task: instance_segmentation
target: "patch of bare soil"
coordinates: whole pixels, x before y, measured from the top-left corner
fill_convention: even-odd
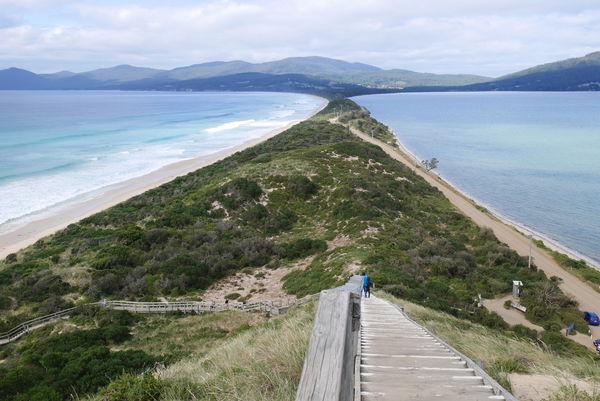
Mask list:
[[[504,308],[504,301],[512,299],[512,295],[507,295],[505,297],[483,301],[484,306],[489,310],[495,312],[503,318],[508,324],[512,325],[521,324],[527,327],[531,328],[540,332],[544,330],[543,328],[528,321],[523,313],[513,308],[508,309]],[[578,334],[568,336],[568,338],[586,347],[592,351],[596,351],[593,345],[593,340],[588,334],[576,333]],[[566,330],[561,330],[564,335]]]
[[[380,229],[379,227],[368,226],[365,230],[362,231],[362,236],[365,237],[372,237],[378,233],[379,233]]]
[[[588,392],[590,394],[598,394],[600,391],[600,387],[598,383],[583,380],[570,377],[556,377],[551,375],[537,374],[517,374],[513,373],[508,377],[511,384],[512,394],[521,401],[541,401],[551,396],[555,393],[559,391],[560,387],[565,386],[575,386],[580,390]]]
[[[279,301],[285,304],[293,302],[298,298],[294,295],[287,294],[283,289],[283,284],[282,280],[284,276],[293,271],[306,269],[312,262],[315,256],[312,256],[301,260],[290,266],[275,269],[259,268],[254,270],[251,274],[245,273],[239,273],[216,283],[207,290],[202,296],[202,300],[223,303],[226,299],[225,297],[229,294],[237,293],[240,296],[235,301]]]
[[[503,318],[508,324],[513,325],[520,324],[535,330],[539,331],[543,331],[543,328],[530,322],[521,311],[519,311],[513,308],[507,309],[504,307],[504,303],[508,300],[512,300],[512,294],[504,297],[500,298],[485,300],[483,302],[484,306],[489,310],[495,312]]]
[[[333,250],[337,248],[343,247],[351,245],[353,241],[350,237],[346,236],[338,236],[332,240],[327,242],[328,249],[329,251]]]
[[[359,262],[355,261],[352,261],[352,262],[348,264],[345,268],[345,269],[344,273],[349,274],[347,273],[354,274],[360,274],[360,273],[362,270],[362,266]]]

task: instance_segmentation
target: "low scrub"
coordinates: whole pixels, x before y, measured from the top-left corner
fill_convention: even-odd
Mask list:
[[[138,350],[113,351],[111,348],[131,338],[130,328],[121,318],[115,321],[100,319],[98,328],[74,331],[46,337],[37,336],[36,341],[23,346],[19,350],[19,354],[0,366],[0,399],[9,401],[34,400],[60,400],[67,399],[73,394],[83,394],[93,392],[125,372],[137,373],[152,366],[157,361],[153,356]]]
[[[580,259],[575,259],[567,255],[547,247],[543,241],[539,240],[535,240],[536,245],[550,253],[553,258],[564,268],[576,275],[581,279],[588,282],[595,290],[600,292],[600,270],[588,265],[587,261]]]
[[[292,309],[286,314],[244,331],[240,334],[214,345],[211,350],[204,354],[192,353],[186,357],[163,368],[156,369],[152,374],[136,375],[125,374],[114,381],[96,395],[89,398],[89,401],[140,401],[144,400],[168,401],[199,400],[290,401],[294,399],[301,372],[310,334],[314,312],[314,303],[310,303]],[[142,398],[140,394],[147,394],[147,398]]]

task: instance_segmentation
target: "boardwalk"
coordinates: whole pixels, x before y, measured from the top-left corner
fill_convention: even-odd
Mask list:
[[[361,399],[365,401],[416,401],[440,400],[449,401],[478,401],[505,400],[504,396],[494,394],[491,386],[485,384],[483,378],[477,374],[473,368],[468,367],[466,361],[449,349],[420,326],[408,319],[402,312],[386,301],[373,297],[363,300],[361,308]]]
[[[238,302],[219,303],[198,301],[150,302],[108,300],[82,305],[53,313],[49,315],[33,319],[20,324],[8,332],[0,333],[0,345],[4,345],[14,341],[31,331],[62,319],[68,318],[74,312],[81,307],[99,307],[116,310],[123,310],[135,313],[167,313],[174,312],[195,313],[218,312],[229,310],[234,310],[250,312],[264,312],[274,315],[285,313],[292,305],[305,303],[312,299],[314,295],[309,295],[288,304],[280,301],[260,301],[244,303]]]

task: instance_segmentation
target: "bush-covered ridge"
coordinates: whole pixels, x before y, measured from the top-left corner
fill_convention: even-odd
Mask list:
[[[366,134],[393,146],[398,146],[397,140],[390,128],[372,117],[369,111],[365,108],[348,99],[337,99],[331,101],[317,116],[317,118],[331,119],[332,117],[341,123],[355,127]]]
[[[508,327],[497,315],[477,307],[477,294],[489,298],[510,292],[511,280],[523,280],[526,286],[523,302],[529,308],[528,317],[548,330],[547,338],[572,321],[580,331],[585,326],[575,306],[543,272],[527,269],[527,261],[498,241],[490,230],[481,229],[454,208],[443,195],[402,164],[387,156],[380,148],[358,140],[345,127],[330,123],[332,106],[322,113],[263,143],[92,216],[28,248],[0,264],[0,286],[3,329],[35,315],[41,315],[74,303],[106,297],[148,300],[163,296],[198,296],[214,282],[236,272],[264,266],[268,268],[285,267],[301,260],[309,267],[292,271],[284,278],[284,288],[292,294],[303,295],[339,285],[352,273],[367,269],[377,285],[400,297],[497,329]],[[350,101],[343,101],[344,108],[357,110]],[[557,347],[565,347],[564,342],[554,341]]]
[[[5,311],[16,310],[22,315],[19,319],[47,313],[82,298],[119,297],[142,299],[159,295],[180,295],[204,289],[216,280],[243,268],[273,264],[320,250],[324,243],[307,246],[296,242],[308,237],[317,242],[321,236],[311,237],[290,233],[291,228],[303,225],[310,216],[306,212],[320,189],[304,171],[310,164],[302,154],[305,149],[354,139],[344,128],[332,126],[326,122],[310,121],[301,124],[266,142],[164,185],[81,221],[21,252],[15,260],[11,258],[0,265],[0,287],[4,296],[1,305]]]
[[[492,232],[478,227],[454,208],[440,193],[403,165],[387,156],[380,148],[357,140],[345,127],[327,122],[338,108],[346,113],[362,110],[350,100],[333,102],[315,118],[297,125],[272,139],[90,217],[23,251],[15,261],[5,262],[0,268],[0,287],[6,296],[3,307],[17,311],[12,318],[45,313],[78,300],[105,297],[151,299],[160,296],[197,295],[215,281],[239,270],[261,266],[275,267],[315,254],[308,269],[295,271],[286,277],[285,288],[292,293],[303,295],[343,282],[350,270],[365,268],[371,271],[375,281],[395,294],[456,315],[498,326],[505,325],[500,318],[476,307],[475,296],[491,297],[509,292],[512,279],[520,279],[527,284],[525,301],[531,320],[554,330],[574,320],[581,329],[584,324],[571,301],[543,273],[528,269],[524,259],[496,240]],[[11,314],[4,313],[4,319],[11,321]],[[540,292],[549,296],[538,300]]]

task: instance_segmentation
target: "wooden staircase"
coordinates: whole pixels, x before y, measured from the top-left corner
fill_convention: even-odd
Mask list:
[[[405,315],[400,309],[388,302],[373,296],[362,299],[361,308],[360,380],[361,400],[370,401],[428,401],[432,400],[457,401],[477,401],[506,400],[505,396],[496,394],[492,386],[487,384],[476,368],[471,366],[464,358]]]

